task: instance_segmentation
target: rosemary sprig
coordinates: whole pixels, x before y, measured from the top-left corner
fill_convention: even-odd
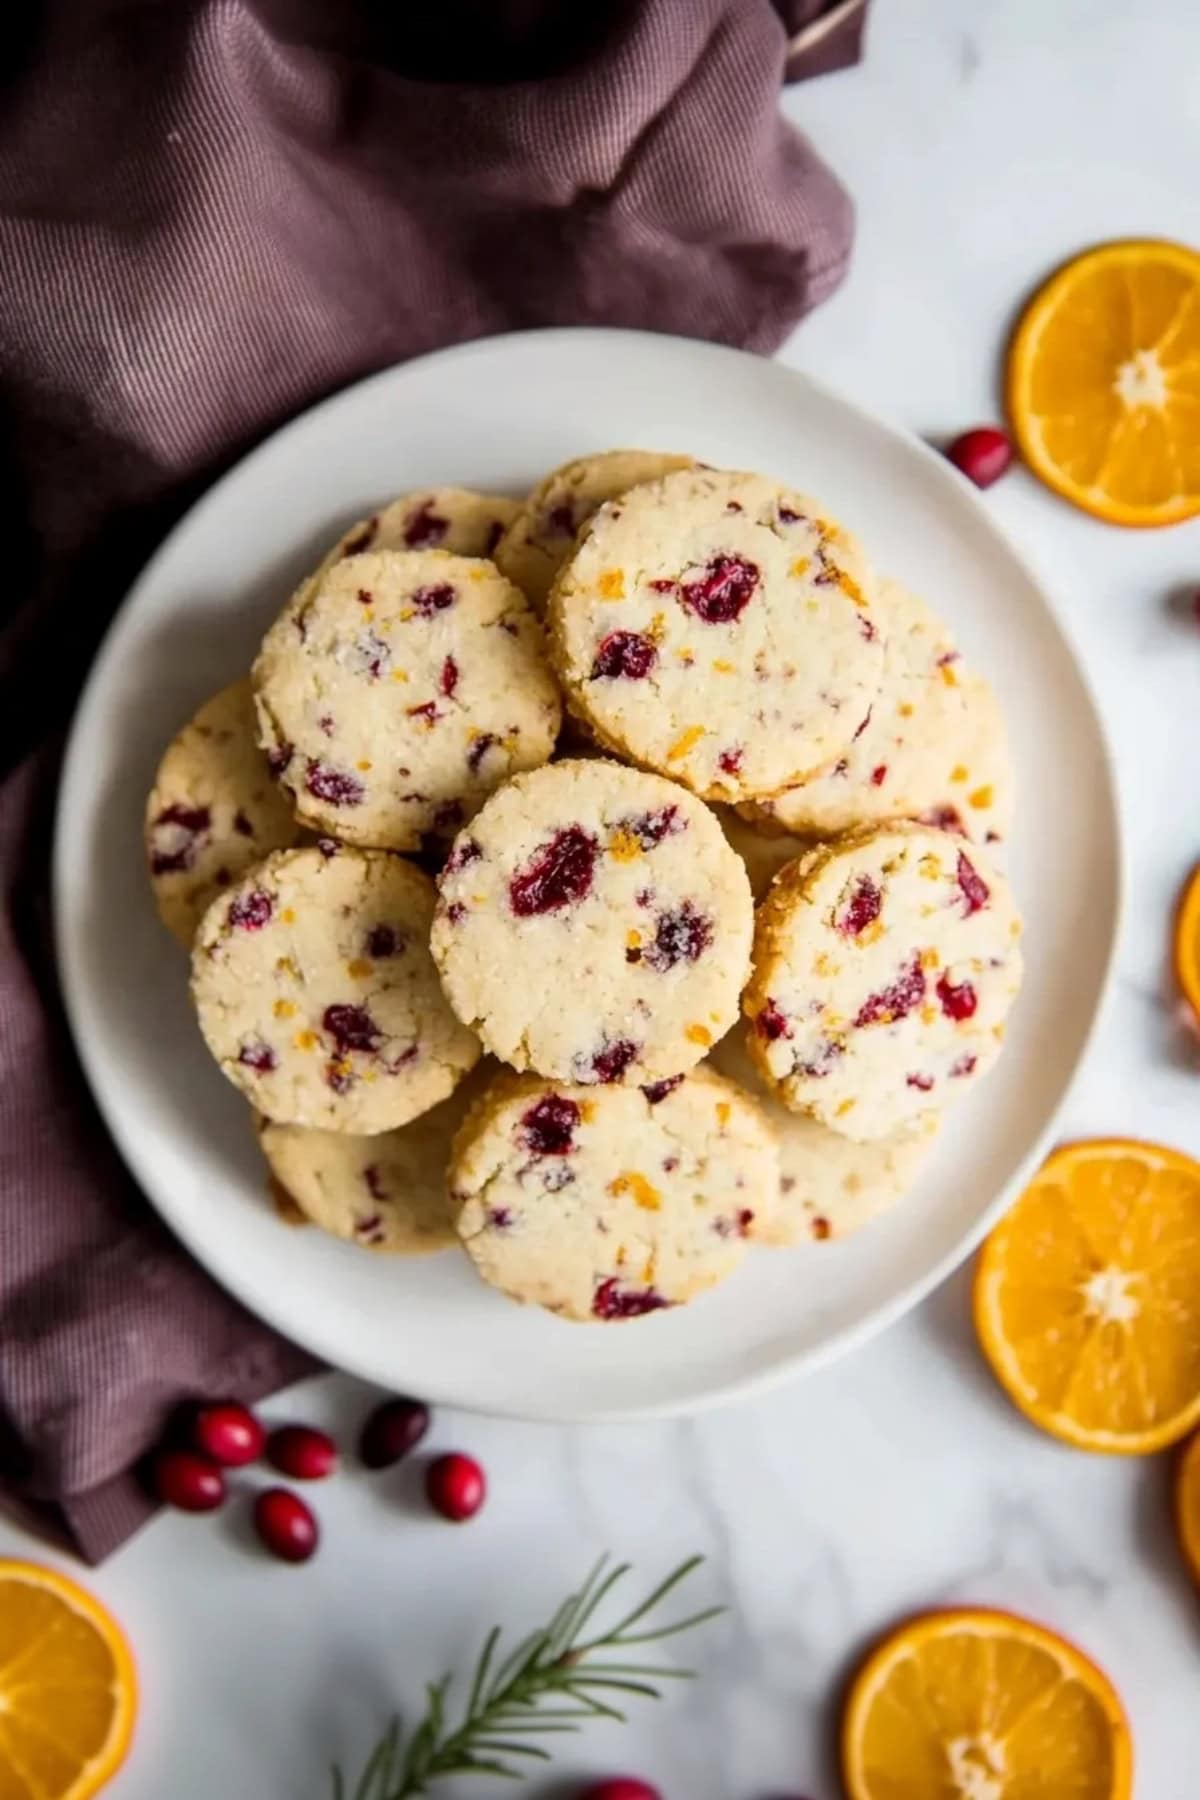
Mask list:
[[[446,1776],[472,1774],[521,1779],[529,1772],[521,1763],[550,1761],[550,1750],[527,1739],[575,1731],[594,1718],[625,1719],[613,1696],[629,1695],[662,1698],[657,1682],[690,1678],[693,1672],[639,1659],[638,1647],[658,1642],[711,1620],[725,1609],[712,1607],[665,1625],[653,1624],[652,1615],[704,1560],[693,1555],[672,1572],[638,1605],[605,1630],[593,1627],[594,1616],[630,1570],[627,1564],[610,1565],[606,1555],[593,1567],[579,1593],[569,1595],[545,1626],[531,1633],[498,1662],[501,1628],[491,1629],[477,1660],[462,1720],[451,1729],[446,1720],[446,1699],[452,1677],[428,1685],[426,1712],[405,1744],[399,1719],[394,1719],[367,1761],[352,1791],[338,1768],[332,1771],[333,1800],[409,1800]],[[633,1650],[633,1657],[612,1654]]]

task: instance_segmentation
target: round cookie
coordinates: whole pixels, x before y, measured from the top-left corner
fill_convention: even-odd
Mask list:
[[[669,781],[604,760],[574,760],[518,777],[493,796],[455,843],[441,876],[431,945],[450,1004],[495,1055],[514,1066],[576,1083],[648,1083],[693,1067],[734,1020],[746,975],[753,927],[752,901],[745,872],[707,807]]]
[[[986,1072],[998,1054],[1006,1019],[1021,980],[1020,923],[1007,881],[972,846],[971,855],[947,832],[895,824],[817,849],[782,871],[757,912],[752,979],[743,997],[752,1054],[781,1102],[858,1141],[879,1139],[959,1096]]]
[[[729,843],[743,861],[756,903],[763,898],[780,869],[798,857],[809,853],[814,846],[811,839],[798,837],[782,831],[763,820],[744,818],[731,808],[716,805],[713,810]]]
[[[994,842],[1010,831],[1013,809],[1013,776],[1005,726],[996,697],[987,682],[966,667],[945,625],[919,600],[895,582],[879,584],[887,621],[883,681],[867,722],[836,763],[800,785],[749,805],[747,812],[790,832],[826,837],[894,818],[908,818],[958,832],[976,842]]]
[[[512,773],[544,763],[553,750],[562,715],[557,688],[545,661],[541,628],[521,594],[490,563],[437,551],[369,553],[342,558],[268,631],[253,671],[261,739],[303,823],[348,842],[373,847],[416,849],[426,833],[449,835]]]
[[[458,1232],[483,1279],[512,1297],[576,1320],[623,1320],[687,1302],[732,1272],[769,1211],[779,1183],[775,1142],[759,1108],[735,1086],[705,1070],[646,1089],[563,1086],[532,1076],[500,1075],[479,1102],[456,1139],[449,1179]]]
[[[694,467],[691,457],[657,452],[616,450],[574,460],[551,472],[529,495],[500,540],[493,557],[499,567],[524,592],[539,611],[543,610],[554,578],[572,550],[577,532],[604,502],[614,500],[634,486],[676,470]]]
[[[371,1251],[407,1255],[427,1254],[458,1243],[451,1221],[446,1175],[453,1137],[495,1066],[491,1070],[475,1069],[461,1082],[450,1097],[404,1127],[371,1136],[319,1131],[259,1120],[259,1141],[278,1193],[289,1199],[303,1220]]]
[[[369,551],[408,551],[438,549],[462,556],[492,558],[502,537],[521,511],[521,503],[510,498],[451,487],[443,487],[402,495],[376,513],[352,526],[325,557],[316,574],[321,575],[340,558]]]
[[[681,781],[706,798],[738,801],[790,787],[845,753],[877,698],[882,673],[884,621],[865,560],[850,536],[823,517],[816,503],[753,474],[692,469],[639,487],[595,515],[559,576],[550,597],[551,653],[573,707],[609,748]]]
[[[779,1199],[763,1223],[761,1241],[775,1247],[789,1247],[801,1242],[834,1240],[853,1234],[897,1203],[909,1190],[930,1153],[940,1127],[939,1115],[930,1114],[888,1137],[860,1143],[832,1131],[806,1115],[789,1111],[772,1099],[750,1058],[741,1033],[734,1031],[712,1053],[710,1064],[745,1088],[761,1105],[777,1139],[780,1159]]]
[[[212,905],[202,921],[193,952],[192,990],[202,1032],[223,1072],[268,1120],[338,1132],[374,1134],[402,1126],[445,1099],[479,1058],[479,1043],[453,1016],[442,994],[427,944],[435,897],[432,880],[399,857],[326,845],[276,853]]]
[[[177,939],[189,949],[202,915],[215,897],[271,851],[293,845],[301,834],[290,805],[275,783],[258,743],[250,681],[241,679],[210,698],[172,742],[161,760],[145,812],[145,845],[151,885],[160,918]]]

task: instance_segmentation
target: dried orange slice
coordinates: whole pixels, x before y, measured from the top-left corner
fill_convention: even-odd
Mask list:
[[[1176,916],[1174,936],[1174,963],[1177,981],[1198,1023],[1200,1023],[1200,867],[1197,867],[1189,878],[1182,895]]]
[[[1106,243],[1073,259],[1041,288],[1022,314],[1009,350],[1007,374],[1008,406],[1015,435],[1026,464],[1051,488],[1082,509],[1108,522],[1129,526],[1163,526],[1200,514],[1200,252],[1165,240],[1130,240]]]
[[[1051,1157],[985,1244],[977,1265],[973,1304],[977,1334],[994,1372],[1016,1405],[1043,1429],[1081,1448],[1128,1454],[1146,1454],[1178,1441],[1200,1421],[1200,1163],[1174,1150],[1127,1140],[1098,1140],[1065,1146]]]
[[[1128,1800],[1132,1787],[1132,1744],[1121,1702],[1109,1679],[1079,1649],[1046,1628],[1014,1615],[981,1608],[933,1612],[907,1622],[874,1649],[853,1679],[843,1713],[841,1739],[843,1778],[849,1800],[977,1800]]]
[[[93,1596],[53,1569],[20,1561],[0,1560],[0,1793],[4,1800],[82,1800],[98,1791],[122,1763],[130,1741],[136,1707],[136,1678],[132,1656],[121,1630]]]
[[[1186,1445],[1176,1467],[1174,1491],[1176,1525],[1183,1554],[1194,1581],[1200,1588],[1200,1434],[1196,1434]]]

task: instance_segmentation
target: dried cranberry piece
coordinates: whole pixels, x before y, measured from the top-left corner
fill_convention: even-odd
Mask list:
[[[364,786],[353,774],[311,758],[308,763],[305,784],[307,791],[315,797],[330,805],[351,807],[360,804],[364,797]]]
[[[490,558],[500,542],[506,528],[502,519],[495,519],[489,528],[484,547],[484,556]]]
[[[467,838],[456,843],[445,863],[443,874],[448,876],[482,857],[482,849],[478,842],[472,838]]]
[[[857,741],[865,732],[868,728],[872,720],[873,707],[869,707],[866,715],[854,734],[853,741]]]
[[[618,1082],[631,1064],[636,1061],[640,1053],[640,1046],[627,1039],[617,1039],[608,1041],[592,1058],[589,1067],[594,1080],[604,1084]]]
[[[911,1073],[906,1076],[906,1086],[922,1092],[928,1092],[932,1090],[935,1084],[932,1076],[922,1073]]]
[[[239,1048],[237,1059],[240,1064],[259,1073],[271,1072],[278,1066],[276,1053],[262,1038],[246,1039]]]
[[[375,1052],[383,1041],[383,1035],[365,1006],[349,1003],[336,1003],[326,1008],[322,1018],[323,1029],[332,1037],[339,1053],[343,1055],[352,1051]]]
[[[777,507],[777,517],[780,522],[786,524],[805,521],[807,516],[782,503]]]
[[[878,787],[882,786],[886,778],[888,772],[888,768],[886,764],[881,764],[872,769],[870,777],[871,785]]]
[[[404,947],[403,939],[392,926],[385,924],[377,924],[368,931],[365,942],[365,951],[369,957],[377,959],[390,958],[399,953]]]
[[[327,1085],[339,1096],[343,1096],[350,1092],[355,1084],[355,1076],[348,1066],[339,1062],[328,1062],[325,1067],[324,1076]]]
[[[457,925],[466,917],[467,909],[462,902],[452,902],[447,910],[447,918],[451,924]]]
[[[453,696],[459,681],[460,673],[458,666],[454,657],[449,655],[444,659],[440,680],[440,688],[443,695],[448,698]]]
[[[765,1041],[772,1042],[792,1036],[792,1027],[773,999],[769,999],[756,1017],[755,1026],[758,1033]]]
[[[154,822],[152,829],[155,834],[165,827],[169,834],[169,842],[176,847],[169,849],[154,849],[151,858],[151,870],[154,875],[185,871],[191,867],[196,853],[198,839],[211,829],[211,813],[208,807],[188,807],[181,804],[174,804],[164,809]]]
[[[469,771],[473,774],[478,774],[483,759],[487,752],[497,741],[495,735],[489,732],[482,732],[473,739],[467,752],[466,760]]]
[[[744,747],[736,746],[722,750],[718,757],[718,766],[725,773],[731,776],[737,776],[741,772],[744,755]]]
[[[624,679],[637,680],[647,678],[657,661],[657,648],[651,639],[640,633],[628,631],[615,631],[606,635],[598,644],[591,672],[591,679]]]
[[[713,1229],[721,1237],[747,1237],[755,1216],[752,1209],[742,1209],[733,1217],[719,1217],[713,1221]]]
[[[680,585],[680,598],[683,605],[705,623],[728,623],[737,619],[749,603],[760,580],[760,573],[756,565],[736,556],[719,555],[709,560],[701,576]]]
[[[972,1074],[976,1068],[978,1059],[975,1055],[967,1053],[961,1056],[950,1067],[949,1074],[950,1078],[964,1078]]]
[[[880,917],[882,906],[882,891],[870,876],[864,875],[857,881],[844,911],[836,921],[837,929],[847,936],[857,936]]]
[[[520,1143],[532,1154],[539,1156],[560,1156],[569,1154],[575,1149],[574,1134],[580,1122],[580,1108],[576,1103],[561,1095],[546,1094],[522,1114],[519,1124]]]
[[[267,752],[267,762],[270,773],[276,779],[281,778],[290,764],[294,751],[293,745],[283,744]]]
[[[696,962],[712,942],[713,922],[689,901],[684,901],[678,909],[658,916],[654,941],[643,953],[644,964],[658,972],[665,972],[681,961]]]
[[[593,1297],[592,1312],[598,1318],[608,1320],[636,1317],[670,1306],[670,1302],[653,1288],[637,1289],[620,1287],[615,1277],[610,1277],[600,1282]]]
[[[486,1219],[488,1226],[494,1229],[503,1230],[510,1228],[513,1222],[513,1214],[510,1208],[502,1206],[487,1208]]]
[[[866,615],[860,612],[857,616],[857,621],[860,632],[866,641],[870,642],[875,641],[877,634],[874,624]]]
[[[889,987],[868,997],[862,1005],[854,1023],[860,1027],[902,1019],[924,1000],[926,989],[926,977],[919,956],[915,956]]]
[[[432,727],[442,715],[439,712],[435,701],[430,701],[407,708],[407,716],[425,720],[428,725]]]
[[[952,805],[940,805],[918,816],[919,823],[962,836],[965,832],[960,814]]]
[[[366,550],[373,541],[378,527],[378,516],[373,516],[344,541],[343,552],[347,556],[357,554]]]
[[[423,548],[440,544],[444,539],[449,527],[449,521],[432,510],[432,502],[428,500],[422,502],[406,522],[403,534],[405,544],[409,549]]]
[[[682,1073],[644,1086],[640,1090],[650,1105],[656,1105],[664,1099],[681,1084],[684,1079]]]
[[[429,618],[453,605],[456,598],[456,591],[453,586],[447,583],[441,583],[417,590],[412,596],[412,604],[415,611],[423,618]]]
[[[844,1052],[844,1046],[839,1042],[826,1039],[820,1046],[815,1056],[807,1062],[800,1061],[798,1057],[793,1063],[792,1073],[812,1079],[822,1079],[828,1076],[836,1062]]]
[[[643,851],[647,851],[662,842],[668,836],[687,830],[686,822],[680,819],[678,806],[670,805],[655,811],[625,817],[618,822],[616,829],[633,837]]]
[[[990,889],[963,851],[959,851],[957,862],[957,882],[965,902],[965,916],[969,916],[987,906],[990,896]]]
[[[372,1197],[381,1201],[387,1198],[380,1171],[376,1164],[370,1164],[363,1171],[363,1180]]]
[[[252,839],[255,834],[253,825],[251,821],[243,810],[238,809],[234,815],[233,828],[238,834]]]
[[[229,927],[256,932],[268,923],[274,911],[274,902],[271,895],[260,889],[255,889],[248,894],[237,897],[231,902],[228,913]]]
[[[948,972],[942,974],[937,984],[936,991],[944,1015],[957,1023],[972,1017],[977,1010],[978,996],[973,984],[967,981],[957,985],[952,984]]]
[[[656,578],[647,583],[652,591],[663,593],[675,592],[678,584],[674,578]]]
[[[558,910],[581,901],[591,889],[598,850],[597,839],[579,826],[572,826],[560,831],[547,843],[540,847],[512,880],[509,887],[510,905],[517,916],[526,917]]]
[[[573,502],[563,501],[549,509],[545,515],[545,530],[551,535],[573,537],[576,530]]]

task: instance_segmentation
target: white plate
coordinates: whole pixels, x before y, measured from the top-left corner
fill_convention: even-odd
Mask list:
[[[1042,1151],[1100,1005],[1119,912],[1121,877],[1116,805],[1103,733],[1086,683],[1042,592],[967,485],[929,450],[787,368],[722,348],[638,333],[548,330],[480,342],[387,371],[324,403],[280,431],[223,479],[176,528],[135,587],[106,640],[76,718],[59,801],[55,866],[58,951],[71,1024],[95,1096],[129,1166],[175,1232],[217,1278],[260,1315],[327,1360],[390,1387],[479,1410],[583,1420],[686,1410],[796,1374],[841,1353],[910,1307],[966,1254],[1002,1209]],[[864,540],[880,567],[914,586],[944,615],[1003,696],[1018,764],[1020,815],[1009,863],[1027,917],[1027,977],[1004,1059],[951,1120],[918,1189],[898,1210],[849,1242],[754,1254],[730,1282],[694,1306],[619,1328],[579,1327],[513,1305],[479,1283],[464,1257],[393,1261],[279,1222],[270,1208],[244,1105],[207,1056],[188,1006],[185,960],[155,918],[142,865],[141,812],[160,750],[200,701],[247,667],[263,629],[302,573],[346,523],[402,490],[445,482],[519,494],[549,467],[577,454],[618,445],[690,451],[715,464],[764,470],[817,495]]]

